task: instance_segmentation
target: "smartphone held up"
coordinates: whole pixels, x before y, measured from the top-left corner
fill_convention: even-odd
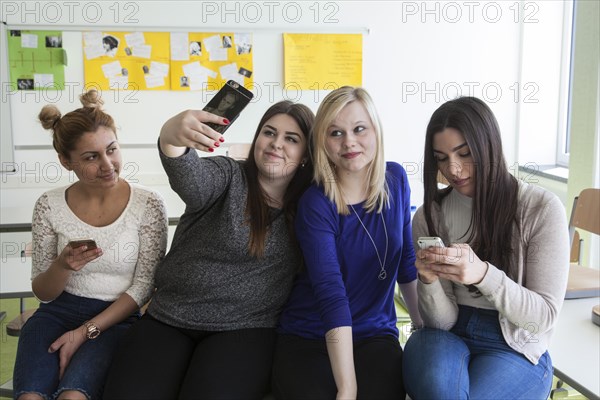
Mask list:
[[[418,245],[419,245],[420,249],[426,249],[432,247],[437,247],[441,248],[445,247],[445,246],[441,238],[437,237],[419,237],[417,241]]]
[[[227,119],[229,121],[229,125],[222,125],[211,123],[206,124],[214,130],[223,134],[228,128],[237,118],[253,97],[252,92],[245,88],[240,84],[230,79],[209,102],[204,108],[203,110]]]
[[[79,248],[79,247],[83,246],[87,246],[86,252],[88,250],[96,249],[98,247],[97,246],[96,242],[92,239],[74,239],[76,240],[72,240],[69,242],[69,246],[73,249]]]

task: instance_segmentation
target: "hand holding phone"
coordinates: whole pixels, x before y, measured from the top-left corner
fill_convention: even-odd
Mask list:
[[[421,254],[421,258],[417,258],[416,266],[419,274],[419,278],[423,283],[429,284],[435,281],[439,278],[437,274],[431,271],[430,263],[425,260],[432,256],[428,254]],[[417,243],[420,249],[426,250],[432,247],[443,248],[445,247],[443,241],[438,237],[420,237],[417,239]]]
[[[73,249],[75,249],[85,245],[85,246],[87,246],[86,252],[88,250],[96,249],[98,247],[97,246],[96,242],[92,239],[75,239],[69,242],[69,246]]]
[[[444,248],[445,246],[441,238],[437,237],[419,237],[417,241],[418,244],[421,249],[426,249],[432,247]]]
[[[253,97],[252,93],[241,85],[233,80],[229,80],[209,102],[204,108],[203,110],[225,118],[230,122],[226,125],[222,125],[211,123],[205,123],[210,127],[221,134],[225,132],[228,128],[237,118]]]

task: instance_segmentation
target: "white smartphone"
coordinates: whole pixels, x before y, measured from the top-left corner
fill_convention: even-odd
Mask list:
[[[426,249],[432,247],[439,247],[441,248],[446,247],[445,246],[441,238],[437,237],[419,237],[417,241],[418,244],[421,249]]]

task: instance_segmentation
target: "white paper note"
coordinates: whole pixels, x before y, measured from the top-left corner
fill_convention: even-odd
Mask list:
[[[164,78],[160,76],[146,75],[145,80],[147,88],[150,88],[159,87],[164,85]]]
[[[103,56],[105,55],[105,51],[102,45],[92,45],[84,47],[84,52],[88,60],[97,58],[98,57]]]
[[[169,71],[169,64],[152,61],[150,65],[150,74],[154,76],[158,76],[165,77],[168,75]]]
[[[145,41],[144,36],[142,32],[136,32],[129,34],[125,34],[125,39],[128,46],[131,47],[140,46],[145,44]]]
[[[151,45],[138,45],[140,46],[133,47],[133,56],[145,58],[150,58],[151,56]]]
[[[21,46],[24,48],[38,48],[38,37],[37,35],[29,34],[22,34],[21,37]]]
[[[44,88],[54,88],[54,75],[52,74],[34,74],[34,85],[37,89],[37,87]]]
[[[170,34],[171,60],[178,61],[189,61],[188,42],[188,34],[180,32],[174,32]]]
[[[108,78],[114,77],[121,74],[122,70],[122,69],[121,65],[119,61],[116,61],[102,65],[102,69],[105,77]]]

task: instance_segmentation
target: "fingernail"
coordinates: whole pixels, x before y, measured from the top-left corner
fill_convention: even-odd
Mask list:
[[[208,151],[210,152],[214,152],[214,148],[209,148]]]
[[[220,145],[220,143],[219,142],[215,142],[214,146],[217,147],[221,146]]]
[[[227,119],[225,117],[223,120],[223,123],[228,124],[231,122]]]
[[[220,137],[219,140],[220,142],[224,142],[226,140],[222,137]]]

